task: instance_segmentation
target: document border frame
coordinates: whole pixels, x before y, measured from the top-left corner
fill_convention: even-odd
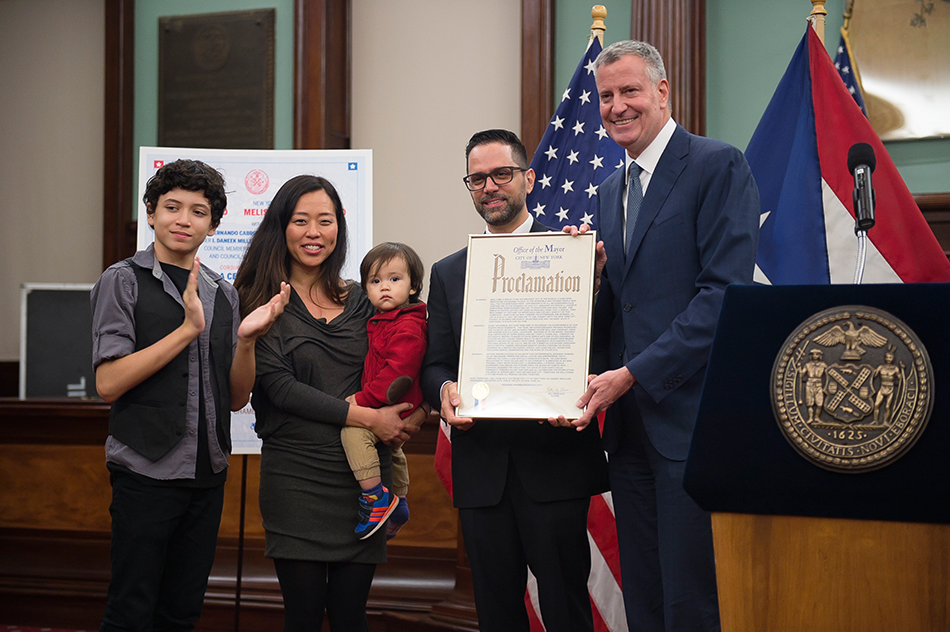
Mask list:
[[[590,339],[594,302],[594,277],[597,237],[596,230],[577,235],[555,232],[545,232],[506,234],[493,234],[489,233],[470,235],[466,255],[466,267],[458,375],[458,386],[461,405],[456,408],[456,415],[476,419],[528,419],[535,420],[562,415],[567,419],[578,419],[584,411],[572,405],[586,390],[590,364]],[[524,241],[527,245],[542,239],[570,242],[571,256],[582,259],[581,288],[577,316],[573,321],[582,325],[584,334],[582,341],[575,346],[575,358],[572,362],[571,388],[577,391],[576,398],[571,398],[569,407],[552,404],[548,414],[541,415],[521,410],[517,406],[496,408],[490,407],[484,412],[472,410],[473,406],[465,403],[472,397],[462,392],[467,386],[473,360],[471,355],[479,350],[473,350],[470,318],[473,292],[471,278],[473,269],[477,269],[478,263],[493,256],[489,251],[483,252],[483,246],[492,240]],[[492,266],[490,260],[480,266]],[[534,398],[538,393],[531,393]]]

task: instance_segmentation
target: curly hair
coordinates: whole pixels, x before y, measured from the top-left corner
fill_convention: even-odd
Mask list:
[[[212,228],[217,227],[227,206],[227,199],[224,180],[220,172],[205,163],[195,160],[180,159],[162,166],[148,181],[143,199],[148,215],[154,214],[159,198],[175,188],[203,193],[211,207]]]

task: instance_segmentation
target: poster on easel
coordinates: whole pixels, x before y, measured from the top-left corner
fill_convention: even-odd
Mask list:
[[[301,174],[319,175],[330,181],[338,191],[344,207],[349,240],[346,261],[341,276],[351,279],[359,279],[359,262],[372,245],[372,150],[232,150],[154,147],[140,147],[137,208],[137,250],[145,249],[153,240],[154,234],[147,221],[143,198],[147,181],[165,164],[181,158],[202,161],[218,170],[224,176],[228,205],[216,232],[204,241],[197,254],[203,263],[232,283],[252,237],[263,218],[275,194],[288,179]],[[231,415],[232,454],[259,454],[261,443],[254,430],[255,414],[249,405]]]

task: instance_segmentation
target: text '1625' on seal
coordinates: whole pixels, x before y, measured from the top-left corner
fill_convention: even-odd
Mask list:
[[[934,389],[930,359],[920,339],[899,319],[879,309],[862,306],[842,306],[820,312],[804,322],[788,337],[776,358],[772,373],[772,404],[780,428],[791,445],[808,460],[821,467],[839,472],[862,472],[881,468],[899,458],[910,449],[922,433],[931,415]]]

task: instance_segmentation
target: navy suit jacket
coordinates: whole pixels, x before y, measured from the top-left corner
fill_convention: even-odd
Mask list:
[[[505,487],[509,458],[530,497],[540,502],[588,497],[606,491],[608,487],[606,462],[597,424],[592,424],[582,432],[569,428],[555,428],[546,422],[542,424],[532,420],[495,420],[479,419],[469,430],[452,429],[452,450],[453,494],[455,507],[466,508],[493,506],[500,501]],[[421,380],[425,399],[438,411],[441,407],[441,387],[447,381],[457,382],[463,309],[467,247],[433,264],[428,297],[428,345],[421,372]],[[534,220],[531,232],[546,232],[550,230]]]
[[[726,143],[690,134],[678,124],[650,180],[636,223],[630,252],[623,254],[623,211],[624,169],[619,169],[599,187],[596,223],[608,256],[595,309],[592,345],[592,370],[599,372],[626,366],[637,381],[631,392],[651,444],[666,458],[683,461],[688,454],[711,344],[726,286],[731,283],[751,284],[757,245],[760,206],[757,188],[744,154]],[[605,449],[615,451],[631,403],[623,399],[607,411],[604,433]]]

